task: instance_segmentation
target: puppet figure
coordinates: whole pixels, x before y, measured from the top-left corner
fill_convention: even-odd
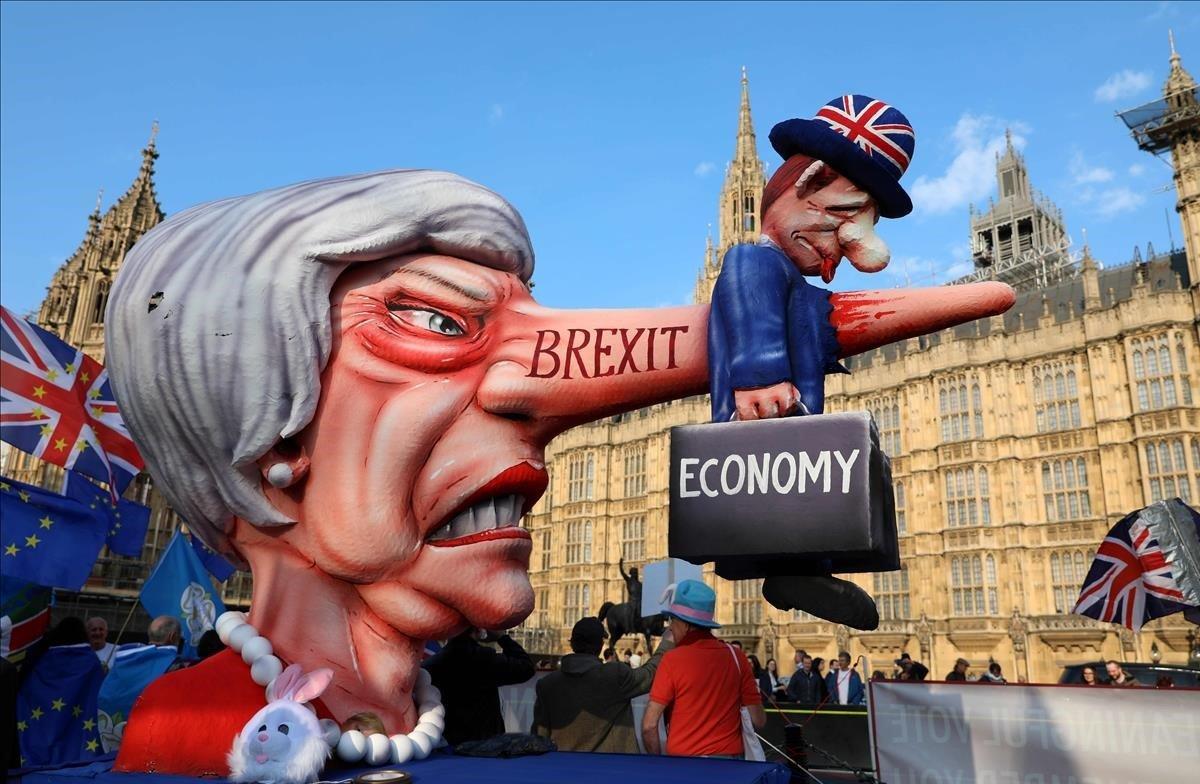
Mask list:
[[[110,377],[130,430],[157,485],[199,538],[254,574],[254,593],[248,617],[229,612],[216,628],[230,649],[152,682],[133,707],[115,768],[120,771],[229,776],[228,742],[271,697],[263,690],[288,665],[333,672],[329,686],[312,704],[340,761],[401,764],[430,753],[444,723],[444,709],[420,664],[425,640],[452,637],[469,628],[506,629],[523,621],[534,607],[528,571],[533,541],[520,521],[547,488],[544,448],[554,436],[577,424],[708,391],[707,306],[616,310],[560,310],[539,305],[530,294],[534,252],[520,214],[496,193],[447,172],[396,170],[309,182],[194,207],[171,217],[146,234],[128,254],[108,302],[106,341]],[[834,294],[832,320],[842,357],[1006,309],[1012,290],[998,283],[947,291]],[[389,733],[368,735],[338,725],[369,711]],[[866,240],[845,228],[839,248]],[[728,373],[713,381],[729,397]]]
[[[762,236],[757,244],[736,245],[727,252],[713,293],[709,329],[709,359],[714,422],[823,413],[825,374],[847,372],[837,359],[843,354],[831,318],[830,291],[809,284],[805,277],[818,276],[829,285],[843,256],[861,272],[878,272],[887,266],[890,251],[874,231],[879,217],[898,218],[910,213],[913,204],[898,182],[913,156],[916,136],[904,114],[884,102],[861,95],[844,95],[823,106],[812,120],[793,119],[777,124],[770,133],[771,144],[785,161],[765,187],[762,199]],[[766,578],[763,597],[780,609],[798,609],[858,628],[875,628],[879,619],[872,599],[853,583],[828,576]]]

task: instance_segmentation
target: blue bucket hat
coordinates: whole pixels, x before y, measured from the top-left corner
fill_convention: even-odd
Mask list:
[[[910,122],[899,110],[877,99],[856,94],[840,96],[823,106],[812,120],[792,119],[776,124],[769,134],[771,145],[785,161],[794,155],[802,154],[825,162],[876,199],[882,217],[900,218],[912,211],[911,199],[898,182],[910,164],[915,148],[915,134]]]
[[[703,582],[691,579],[686,579],[677,584],[672,590],[668,589],[669,596],[664,601],[664,612],[690,624],[707,628],[720,628],[720,624],[714,621],[716,597],[715,592]]]

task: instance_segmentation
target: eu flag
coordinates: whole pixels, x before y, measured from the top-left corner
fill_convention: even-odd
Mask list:
[[[152,617],[168,615],[179,618],[185,645],[184,650],[185,656],[194,656],[196,643],[204,632],[214,627],[215,619],[226,610],[214,589],[211,578],[181,531],[177,530],[142,589],[140,601]]]
[[[189,538],[198,558],[208,571],[220,582],[225,582],[237,569],[221,555],[209,547],[196,536],[192,534]]]
[[[105,516],[108,528],[106,543],[110,550],[121,555],[136,557],[141,556],[151,513],[150,508],[122,498],[114,506],[108,491],[102,489],[81,474],[69,470],[64,473],[63,494],[85,504],[90,508]]]
[[[99,659],[88,644],[50,647],[36,662],[17,695],[17,727],[23,766],[59,764],[92,758],[102,753],[99,729],[97,722],[97,697],[104,675]]]
[[[38,584],[78,591],[86,581],[104,542],[108,530],[103,516],[79,502],[41,488],[7,479],[0,479],[0,548],[0,574]]]

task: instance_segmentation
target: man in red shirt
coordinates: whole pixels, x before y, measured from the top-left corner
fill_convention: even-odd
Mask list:
[[[755,728],[762,728],[766,719],[750,663],[742,652],[712,636],[711,629],[721,626],[714,621],[715,592],[701,581],[683,580],[676,588],[666,611],[676,647],[665,654],[655,677],[641,727],[646,753],[662,753],[658,730],[658,721],[665,713],[668,725],[667,754],[679,756],[724,756],[741,758],[744,754],[740,708],[747,707]]]

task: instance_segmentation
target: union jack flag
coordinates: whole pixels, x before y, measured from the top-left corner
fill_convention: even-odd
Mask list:
[[[1135,631],[1153,619],[1187,610],[1193,605],[1179,584],[1185,577],[1160,544],[1155,521],[1143,514],[1148,510],[1140,510],[1124,518],[1111,529],[1101,544],[1082,587],[1073,612],[1103,621],[1121,624]],[[1176,498],[1169,503],[1181,506],[1187,516],[1185,526],[1172,536],[1178,539],[1180,530],[1186,536],[1190,533],[1194,549],[1197,536],[1197,514]]]
[[[818,111],[814,119],[822,121],[854,143],[871,157],[885,163],[895,170],[897,178],[903,174],[909,165],[915,146],[915,134],[906,117],[898,110],[882,101],[861,95],[844,95],[828,103]]]
[[[108,483],[114,502],[144,465],[118,410],[104,366],[48,332],[20,318],[0,306],[0,439],[43,460]]]

